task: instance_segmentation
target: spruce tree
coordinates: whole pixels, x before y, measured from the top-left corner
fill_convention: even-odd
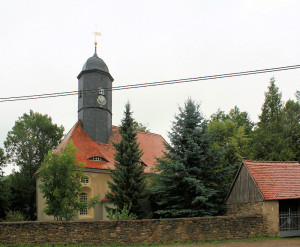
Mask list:
[[[154,183],[153,187],[154,195],[154,199],[156,203],[155,217],[163,217],[168,218],[185,217],[208,216],[219,214],[222,208],[220,184],[223,176],[220,167],[220,153],[214,151],[212,144],[214,140],[214,136],[207,131],[208,123],[203,117],[199,110],[199,105],[190,99],[185,102],[185,108],[179,108],[180,113],[176,116],[172,126],[171,132],[169,132],[170,144],[166,144],[167,151],[162,158],[158,159],[157,169],[158,173],[154,177]]]
[[[134,214],[141,218],[141,206],[145,200],[145,194],[144,192],[146,184],[145,177],[143,176],[144,168],[140,162],[140,159],[142,155],[142,150],[140,150],[137,140],[137,133],[134,119],[130,110],[131,106],[128,102],[125,107],[124,117],[118,132],[121,134],[121,141],[118,143],[113,143],[116,150],[115,156],[115,170],[110,172],[112,181],[108,183],[110,191],[106,196],[116,207],[117,212],[121,213],[124,207],[129,207],[129,213]]]

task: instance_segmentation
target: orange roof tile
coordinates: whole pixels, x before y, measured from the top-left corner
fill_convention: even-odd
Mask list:
[[[112,134],[108,144],[102,143],[94,142],[83,129],[80,120],[79,120],[72,128],[54,152],[58,152],[62,147],[66,146],[70,139],[73,141],[74,145],[78,150],[76,157],[78,160],[85,163],[87,168],[101,169],[102,170],[115,169],[114,164],[114,159],[115,149],[112,143],[114,142],[118,142],[121,140],[121,136],[118,130],[119,127],[115,126],[112,126]],[[166,151],[164,144],[166,142],[163,137],[157,134],[150,133],[138,131],[137,136],[140,147],[143,151],[143,156],[142,154],[141,161],[146,165],[145,169],[145,173],[150,173],[155,164],[156,160],[155,158],[159,158],[163,156],[163,151]],[[104,162],[89,160],[87,159],[95,156],[98,156],[103,158],[109,162]]]
[[[295,161],[253,161],[245,160],[244,162],[261,192],[266,200],[296,199],[300,197],[300,164]]]

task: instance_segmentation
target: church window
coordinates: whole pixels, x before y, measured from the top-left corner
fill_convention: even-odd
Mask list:
[[[81,178],[81,182],[85,184],[88,184],[89,182],[89,178],[86,176],[82,176]]]
[[[103,158],[98,156],[93,156],[95,157],[88,158],[88,160],[96,161],[105,162],[109,162],[107,160]]]
[[[87,204],[88,197],[86,193],[81,193],[80,196],[80,202],[84,203],[85,205],[85,207],[80,209],[80,215],[87,215],[88,213],[88,209],[86,204]]]

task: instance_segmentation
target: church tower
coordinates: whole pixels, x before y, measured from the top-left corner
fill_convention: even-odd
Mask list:
[[[78,98],[78,119],[80,119],[84,130],[95,142],[106,143],[107,144],[112,132],[112,85],[113,79],[109,72],[108,68],[102,59],[97,56],[97,42],[95,42],[95,54],[87,60],[83,66],[82,70],[78,76],[78,89],[79,93]]]

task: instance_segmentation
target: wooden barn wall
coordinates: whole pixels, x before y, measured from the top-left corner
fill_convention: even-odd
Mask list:
[[[263,201],[263,197],[258,188],[256,184],[252,178],[246,166],[243,164],[241,168],[240,172],[237,178],[229,195],[227,200],[227,204],[255,202]]]

